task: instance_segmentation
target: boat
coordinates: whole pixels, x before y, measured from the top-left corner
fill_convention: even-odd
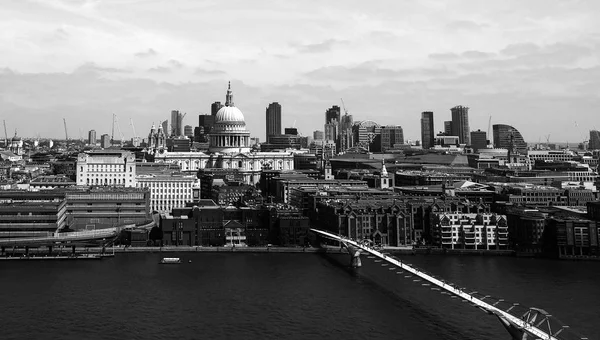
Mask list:
[[[181,259],[179,258],[163,258],[160,263],[163,264],[178,264],[182,263]]]

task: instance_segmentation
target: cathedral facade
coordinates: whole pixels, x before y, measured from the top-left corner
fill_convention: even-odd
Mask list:
[[[242,175],[246,184],[255,185],[259,180],[262,169],[279,170],[294,170],[294,154],[290,152],[251,152],[250,143],[250,133],[246,128],[245,118],[241,110],[234,106],[233,95],[229,84],[226,96],[225,105],[216,113],[214,125],[209,138],[209,152],[169,152],[164,148],[159,147],[160,143],[154,143],[159,139],[150,139],[149,148],[154,149],[155,163],[171,163],[178,164],[182,171],[191,172],[203,169],[231,169],[238,170]]]

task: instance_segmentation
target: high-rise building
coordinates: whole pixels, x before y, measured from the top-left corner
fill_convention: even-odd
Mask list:
[[[485,131],[477,130],[478,131],[473,131],[470,133],[471,145],[471,146],[475,152],[476,152],[481,149],[485,149],[487,146],[487,134]]]
[[[448,136],[451,136],[452,134],[452,121],[444,121],[444,129],[443,133]]]
[[[266,109],[266,140],[269,144],[270,136],[281,135],[281,106],[278,102],[274,102],[269,104],[269,105]]]
[[[509,125],[501,124],[493,124],[494,148],[503,148],[508,150],[512,153],[517,152],[521,154],[527,154],[527,144],[519,131],[513,127]]]
[[[88,144],[91,145],[96,145],[96,131],[94,130],[90,130],[88,134]]]
[[[352,132],[353,120],[353,116],[347,114],[347,111],[345,115],[341,116],[341,120],[338,133],[339,133],[339,141],[337,145],[339,152],[343,152],[350,148],[354,147],[353,130]]]
[[[193,127],[190,125],[185,125],[184,128],[184,136],[189,137],[193,137]]]
[[[590,150],[596,150],[600,149],[600,131],[596,130],[590,130],[589,149]]]
[[[428,111],[422,112],[421,123],[421,140],[423,149],[428,149],[434,146],[435,136],[433,112]],[[383,140],[383,135],[382,138]]]
[[[315,130],[313,133],[313,138],[315,141],[319,140],[323,140],[324,138],[324,132],[319,130]]]
[[[211,104],[211,114],[213,117],[216,116],[217,112],[223,107],[222,103],[219,101],[218,101]]]
[[[341,110],[339,106],[333,106],[326,110],[325,119],[324,131],[325,137],[324,135],[325,140],[332,141],[337,143],[339,130]]]
[[[181,136],[183,132],[182,126],[183,114],[181,113],[177,110],[172,110],[171,113],[171,125],[170,136]]]
[[[170,121],[166,120],[162,122],[161,121],[162,130],[165,135],[169,133],[170,129],[169,128],[169,122]]]
[[[340,122],[341,110],[339,106],[334,105],[330,108],[326,110],[326,117],[325,124],[334,122],[338,123]]]
[[[387,150],[394,149],[396,144],[404,144],[403,131],[402,126],[385,126],[381,128],[381,151],[384,152]]]
[[[460,105],[454,107],[451,109],[452,119],[452,135],[459,137],[459,142],[462,144],[470,145],[470,133],[468,112],[469,108]]]
[[[101,137],[101,147],[104,148],[109,148],[111,145],[111,139],[109,135],[107,134],[103,134]]]

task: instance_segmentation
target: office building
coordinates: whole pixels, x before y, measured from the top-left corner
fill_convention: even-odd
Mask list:
[[[107,134],[103,134],[101,137],[101,147],[104,148],[109,148],[111,145],[111,139],[109,135]]]
[[[183,131],[182,126],[183,114],[181,113],[177,110],[172,110],[171,113],[171,125],[170,136],[181,136]]]
[[[326,110],[326,118],[325,123],[331,123],[335,122],[336,124],[340,122],[341,110],[339,106],[334,105],[330,108]]]
[[[196,201],[200,199],[200,183],[195,175],[187,175],[159,172],[150,172],[136,176],[137,188],[147,188],[150,192],[150,207],[151,211],[156,211],[162,213],[171,212],[173,208],[182,208],[186,206],[186,203]]]
[[[266,139],[267,143],[270,143],[270,136],[281,135],[281,105],[277,102],[272,102],[266,109]]]
[[[135,187],[135,175],[136,171],[135,154],[131,152],[118,150],[105,150],[101,151],[89,151],[78,155],[76,168],[77,172],[76,178],[78,186],[106,186]]]
[[[221,102],[218,101],[211,104],[211,116],[213,116],[214,117],[223,106]]]
[[[184,136],[189,137],[193,137],[193,127],[190,125],[185,125],[184,130]]]
[[[469,107],[459,106],[454,106],[451,110],[452,118],[452,135],[459,137],[459,142],[462,144],[470,145],[470,137],[469,118],[468,113]]]
[[[313,139],[316,141],[325,139],[324,138],[324,132],[319,130],[315,130],[313,133]]]
[[[88,134],[88,144],[91,145],[96,145],[96,131],[94,130],[90,130]]]
[[[596,150],[600,149],[600,131],[596,130],[590,130],[589,149],[590,150]]]
[[[501,148],[509,150],[512,153],[518,152],[520,154],[527,154],[527,144],[524,139],[520,132],[515,128],[509,125],[501,124],[494,124],[493,126],[494,148]]]
[[[384,152],[391,149],[395,149],[395,146],[399,144],[404,144],[403,134],[403,130],[401,126],[385,126],[381,128],[381,151]]]
[[[444,129],[443,133],[448,136],[451,136],[452,134],[452,121],[444,121]]]
[[[481,149],[485,149],[487,146],[487,133],[484,131],[479,130],[475,131],[472,131],[470,134],[471,142],[471,146],[475,152],[476,152]]]
[[[422,112],[421,117],[421,137],[422,149],[428,149],[433,147],[434,143],[435,135],[433,115],[433,112],[425,111],[427,112]]]

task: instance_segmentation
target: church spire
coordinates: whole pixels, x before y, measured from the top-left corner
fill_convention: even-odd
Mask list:
[[[233,99],[233,95],[231,89],[231,85],[229,81],[228,86],[228,90],[227,90],[225,106],[234,106]]]

